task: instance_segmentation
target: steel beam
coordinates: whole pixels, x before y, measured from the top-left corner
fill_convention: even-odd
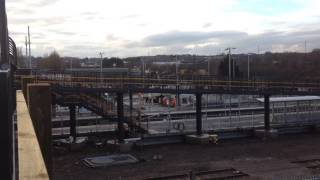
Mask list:
[[[200,89],[192,87],[188,88],[189,89],[184,89],[180,87],[179,90],[179,94],[194,94],[198,93],[207,94],[231,94],[240,95],[238,94],[245,95],[262,95],[266,94],[281,95],[315,95],[320,96],[320,91],[316,90],[307,92],[308,91],[284,91],[280,89],[270,89],[260,90],[244,88],[230,89],[225,89],[217,87],[216,89]],[[99,92],[116,93],[120,92],[123,93],[127,93],[129,89],[125,87],[121,88],[114,88],[110,87],[106,88],[90,87],[64,87],[61,85],[52,84],[53,91],[62,92],[73,92],[80,93],[78,92],[85,93],[95,93]],[[177,93],[176,87],[172,88],[153,88],[145,87],[147,88],[134,87],[130,87],[130,91],[134,93],[138,93],[142,92],[147,93],[159,93],[166,94],[164,93],[173,94]]]
[[[180,90],[179,85],[177,85],[176,88],[177,91],[176,96],[176,106],[180,106],[181,105],[180,102],[180,97],[179,88]]]
[[[266,94],[264,96],[264,124],[265,130],[270,130],[270,95]]]
[[[202,105],[201,98],[202,100],[202,95],[201,93],[197,93],[196,96],[196,125],[197,135],[202,135],[202,112],[201,107],[202,109]]]
[[[133,94],[130,90],[129,95],[129,99],[130,113],[130,120],[132,120],[133,106]]]
[[[69,106],[70,118],[70,134],[73,138],[74,141],[76,141],[77,134],[76,129],[76,106]]]
[[[117,109],[118,125],[118,133],[119,131],[118,139],[120,143],[123,143],[124,141],[125,135],[124,122],[124,118],[123,101],[123,93],[117,93]]]

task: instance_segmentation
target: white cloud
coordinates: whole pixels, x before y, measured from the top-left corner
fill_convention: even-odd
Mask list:
[[[71,56],[98,56],[98,52],[103,51],[109,56],[126,56],[145,55],[150,51],[154,53],[164,53],[187,52],[191,50],[183,47],[197,46],[200,53],[212,53],[211,46],[220,49],[227,45],[236,44],[240,50],[243,44],[237,44],[240,40],[224,38],[215,41],[203,39],[195,44],[188,42],[183,42],[179,44],[169,44],[158,47],[151,45],[141,46],[140,44],[150,37],[174,31],[186,32],[197,32],[204,34],[211,32],[231,31],[245,33],[252,37],[256,35],[261,39],[255,39],[256,42],[251,41],[250,47],[247,42],[239,52],[252,51],[260,43],[275,51],[279,50],[283,51],[293,49],[287,44],[288,40],[284,43],[282,39],[270,41],[266,41],[264,37],[259,36],[271,31],[292,33],[293,32],[303,32],[307,30],[317,30],[320,19],[320,13],[317,8],[320,7],[320,1],[314,0],[292,0],[304,5],[300,8],[292,12],[284,13],[275,16],[248,11],[244,11],[241,7],[243,0],[175,0],[110,0],[106,1],[96,0],[48,0],[8,0],[7,7],[10,33],[15,40],[18,46],[23,46],[27,26],[31,25],[33,51],[35,55],[42,55],[47,53],[53,48],[57,49],[62,55]],[[306,37],[307,41],[314,42],[310,37]],[[193,38],[191,33],[189,39]]]

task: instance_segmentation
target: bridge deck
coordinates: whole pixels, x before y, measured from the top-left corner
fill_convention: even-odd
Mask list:
[[[211,94],[257,94],[261,95],[265,94],[276,95],[320,95],[320,83],[292,82],[269,82],[247,81],[221,81],[214,79],[210,80],[194,79],[184,79],[180,80],[174,79],[158,79],[147,77],[105,77],[101,78],[97,77],[76,77],[66,74],[41,74],[43,75],[32,76],[34,82],[44,83],[43,82],[52,84],[54,90],[58,90],[66,92],[108,92],[112,93],[121,92],[125,93],[128,92],[164,93],[181,94],[192,94],[196,93]]]

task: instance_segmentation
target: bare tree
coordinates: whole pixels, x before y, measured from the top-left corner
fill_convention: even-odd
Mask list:
[[[22,47],[18,47],[17,50],[17,64],[18,68],[26,68],[25,57],[24,55],[23,57],[23,54]]]
[[[60,56],[57,51],[53,51],[49,56],[45,57],[39,62],[38,67],[42,69],[59,70],[63,70],[64,68],[63,62],[61,58],[60,57]]]

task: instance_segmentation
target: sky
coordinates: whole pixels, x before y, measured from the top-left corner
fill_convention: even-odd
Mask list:
[[[293,51],[304,52],[306,46],[308,51],[320,47],[320,0],[314,0],[31,0],[6,0],[9,34],[15,41],[18,47],[24,48],[27,26],[30,26],[31,34],[31,47],[33,56],[44,56],[55,50],[62,56],[85,57],[99,57],[99,52],[103,52],[105,57],[125,57],[164,54],[188,54],[211,55],[223,53],[227,47],[235,47],[234,53],[262,53],[267,51],[276,52]]]

